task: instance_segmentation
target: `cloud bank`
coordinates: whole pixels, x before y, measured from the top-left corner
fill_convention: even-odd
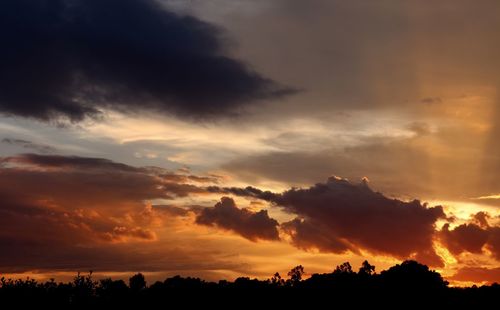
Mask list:
[[[326,182],[303,188],[292,188],[280,193],[264,191],[254,187],[221,187],[217,176],[173,173],[157,167],[135,167],[100,158],[53,155],[24,154],[0,159],[0,251],[9,254],[0,259],[0,271],[23,271],[39,268],[70,269],[91,264],[112,270],[117,259],[122,263],[117,269],[148,265],[149,259],[142,254],[135,253],[131,247],[140,243],[156,261],[167,243],[175,247],[187,236],[180,234],[177,225],[192,234],[188,242],[201,242],[195,238],[198,225],[229,231],[253,242],[264,240],[289,243],[299,249],[327,253],[364,255],[368,253],[403,259],[415,259],[432,266],[444,266],[444,261],[435,249],[435,242],[439,243],[459,260],[463,253],[483,254],[500,261],[500,230],[497,219],[484,212],[477,213],[466,223],[454,227],[441,206],[431,207],[417,200],[407,201],[390,198],[371,189],[367,179],[355,184],[338,177],[331,177]],[[269,216],[267,209],[255,211],[250,208],[239,208],[233,198],[223,196],[212,208],[203,197],[212,197],[221,194],[268,202],[270,208],[278,209],[296,218],[279,221]],[[152,206],[147,201],[168,200],[173,204]],[[438,220],[450,221],[439,230],[435,227]],[[134,253],[130,260],[121,258],[128,250]],[[177,259],[182,256],[169,254],[168,259]],[[198,205],[191,204],[198,199],[205,202]],[[164,263],[153,268],[164,269]]]
[[[188,179],[166,170],[154,167],[134,167],[100,158],[52,155],[24,154],[0,159],[0,251],[5,254],[0,257],[0,272],[23,272],[33,270],[81,270],[87,268],[95,270],[164,270],[176,266],[200,266],[189,258],[194,253],[178,248],[174,251],[164,248],[174,241],[165,237],[164,233],[179,222],[176,216],[152,208],[148,201],[156,199],[171,199],[205,191],[193,183],[182,183]],[[162,256],[166,263],[152,263],[161,261]],[[203,176],[199,176],[202,181],[206,182]]]
[[[47,120],[63,117],[77,122],[88,116],[97,116],[104,107],[124,112],[135,112],[145,110],[174,113],[190,117],[214,117],[233,112],[244,103],[255,100],[280,97],[292,91],[258,74],[239,61],[224,55],[224,42],[221,29],[193,17],[177,15],[168,11],[153,0],[9,0],[2,2],[0,13],[0,35],[4,40],[0,55],[0,110],[5,114]]]

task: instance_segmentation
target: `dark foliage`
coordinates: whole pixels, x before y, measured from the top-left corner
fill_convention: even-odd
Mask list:
[[[377,274],[374,266],[365,261],[357,272],[353,271],[352,266],[347,262],[336,267],[332,273],[314,274],[304,280],[304,267],[300,265],[291,269],[286,280],[277,273],[267,280],[251,279],[247,277],[241,277],[232,282],[224,280],[217,282],[209,282],[196,278],[175,276],[162,282],[158,281],[148,286],[144,276],[140,273],[131,277],[128,285],[122,280],[103,279],[98,282],[93,280],[91,272],[84,276],[79,273],[71,283],[56,283],[53,279],[44,283],[40,283],[33,279],[19,280],[0,278],[0,301],[2,305],[15,304],[19,306],[41,306],[79,308],[102,307],[140,307],[158,305],[167,308],[175,305],[192,306],[216,306],[220,308],[231,308],[243,306],[261,307],[278,306],[316,306],[329,305],[333,308],[344,306],[367,306],[413,308],[417,306],[476,307],[492,305],[500,293],[500,284],[495,284],[488,286],[461,288],[450,287],[440,274],[415,261],[406,261]]]

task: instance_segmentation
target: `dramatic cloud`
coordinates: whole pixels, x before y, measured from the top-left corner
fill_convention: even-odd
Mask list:
[[[267,200],[282,208],[287,212],[299,216],[292,221],[281,224],[282,229],[291,236],[292,241],[297,247],[305,249],[317,249],[324,252],[342,253],[348,250],[355,252],[362,250],[403,258],[414,257],[426,263],[437,266],[442,265],[442,261],[432,248],[436,220],[446,217],[441,206],[429,207],[417,200],[406,202],[400,200],[387,198],[383,194],[370,190],[366,178],[359,184],[353,184],[345,179],[330,177],[326,183],[319,183],[309,188],[303,189],[291,189],[279,194],[275,194],[248,187],[244,189],[210,187],[210,191],[217,191]]]
[[[480,254],[484,252],[486,248],[495,259],[500,261],[500,226],[492,225],[488,220],[490,217],[486,212],[479,212],[473,216],[473,221],[476,223],[468,223],[462,224],[450,230],[449,224],[445,224],[443,228],[439,233],[439,237],[441,241],[453,254],[458,255],[465,252]]]
[[[99,114],[102,108],[110,108],[126,112],[144,109],[164,111],[196,117],[205,116],[215,116],[229,112],[247,101],[281,96],[290,92],[249,69],[239,61],[224,56],[220,29],[193,17],[180,16],[165,10],[155,0],[8,0],[3,2],[0,12],[0,35],[3,39],[3,47],[0,52],[0,110],[7,115],[15,115],[47,120],[62,116],[74,121]]]
[[[49,155],[26,154],[12,157],[0,158],[0,192],[2,204],[0,209],[13,217],[7,222],[33,227],[38,225],[26,225],[33,216],[38,221],[44,215],[62,225],[74,228],[83,227],[87,230],[92,231],[102,239],[113,241],[132,239],[155,240],[155,234],[148,229],[149,222],[147,215],[143,210],[148,201],[156,199],[169,199],[207,192],[196,185],[172,181],[164,176],[176,176],[163,169],[153,167],[139,168],[113,162],[105,159]],[[3,229],[4,234],[11,234],[12,229]],[[21,215],[26,215],[26,222]]]
[[[0,259],[0,272],[21,272],[33,270],[83,270],[88,269],[110,271],[137,270],[161,271],[175,269],[217,270],[238,268],[238,262],[227,262],[228,258],[218,258],[213,249],[205,249],[211,238],[197,234],[197,230],[202,231],[195,223],[231,230],[250,240],[279,240],[278,222],[270,218],[265,210],[254,212],[248,209],[238,209],[230,198],[224,198],[214,207],[208,208],[204,205],[192,205],[186,202],[209,193],[204,187],[218,182],[220,178],[213,175],[177,174],[158,167],[135,167],[100,158],[53,155],[24,154],[0,159],[0,252],[5,253]],[[152,205],[153,202],[171,200],[172,205]],[[203,257],[204,262],[198,262],[192,257]],[[204,237],[204,246],[200,244],[199,236]]]
[[[395,199],[390,199],[379,193],[372,191],[365,180],[359,184],[352,184],[346,180],[332,177],[325,184],[321,183],[307,189],[292,189],[284,192],[273,201],[277,204],[284,207],[287,211],[299,215],[301,221],[292,222],[287,225],[294,228],[293,241],[300,245],[303,237],[310,243],[310,228],[314,227],[319,232],[318,237],[328,236],[331,247],[321,248],[326,242],[321,242],[317,246],[320,250],[338,252],[349,249],[347,245],[342,248],[340,244],[350,243],[373,252],[392,255],[399,257],[407,257],[431,250],[436,220],[445,216],[441,206],[429,208],[418,201],[405,202]],[[428,263],[436,264],[436,260]],[[302,235],[303,230],[308,233]]]
[[[124,213],[128,218],[109,217],[107,213],[94,209],[78,209],[71,206],[62,206],[51,204],[28,197],[21,196],[17,193],[6,193],[2,190],[0,196],[3,204],[0,208],[2,231],[2,239],[11,239],[9,243],[13,246],[17,244],[22,245],[24,241],[31,240],[35,244],[49,242],[68,245],[72,243],[81,244],[97,243],[103,241],[120,242],[128,239],[143,240],[154,240],[156,237],[155,233],[146,228],[138,227],[139,221]],[[136,212],[136,216],[140,216],[140,212]]]
[[[360,255],[370,253],[398,258],[412,258],[434,266],[442,266],[443,262],[432,247],[435,240],[439,241],[455,255],[466,252],[491,254],[498,259],[500,251],[500,229],[492,224],[497,220],[483,212],[475,214],[470,223],[451,228],[447,225],[439,232],[435,226],[436,220],[446,217],[441,207],[430,207],[417,201],[407,202],[387,197],[369,188],[367,178],[357,185],[336,176],[308,188],[293,188],[278,194],[249,186],[245,188],[217,186],[221,178],[211,175],[179,174],[155,167],[134,167],[104,159],[70,156],[26,154],[0,158],[0,251],[10,254],[0,258],[0,272],[18,272],[36,269],[67,270],[90,268],[97,270],[163,270],[168,262],[173,261],[175,268],[183,268],[182,255],[191,255],[193,245],[204,242],[196,238],[197,224],[230,231],[252,241],[267,240],[289,242],[299,249],[341,254],[349,252]],[[234,195],[270,203],[280,215],[278,208],[297,217],[280,223],[269,216],[267,210],[254,211],[249,208],[238,208],[233,198],[224,197],[213,207],[207,207],[207,200],[199,196],[208,194]],[[167,243],[175,249],[185,241],[188,254],[166,250]],[[153,205],[149,202],[170,200],[173,204]],[[199,197],[200,205],[192,204]],[[196,262],[188,262],[189,266],[196,266]],[[225,266],[228,261],[218,263]]]
[[[179,238],[185,238],[176,227],[192,223],[191,214],[185,209],[174,207],[167,208],[163,206],[153,207],[148,201],[156,199],[168,199],[206,192],[195,185],[175,182],[183,179],[163,169],[152,167],[133,167],[103,159],[66,156],[27,154],[0,159],[0,176],[0,273],[23,272],[34,270],[58,270],[133,271],[142,270],[163,271],[167,270],[236,268],[237,263],[222,261],[210,250],[191,247],[198,242],[195,237],[190,237],[190,245],[182,246],[177,243]],[[207,261],[201,263],[196,259],[203,256]],[[205,176],[199,175],[200,180],[206,185]]]
[[[473,253],[482,253],[482,249],[488,240],[489,236],[489,232],[474,224],[462,224],[450,231],[449,224],[445,224],[440,234],[442,242],[443,242],[449,251],[456,255],[460,254],[465,251]]]
[[[233,199],[226,197],[222,197],[220,202],[219,202],[212,208],[204,208],[195,220],[199,224],[210,226],[214,225],[221,228],[233,231],[248,239],[253,241],[262,240],[279,240],[279,234],[277,228],[279,225],[277,221],[269,217],[266,210],[262,210],[258,212],[253,212],[245,208],[239,209],[236,205]]]
[[[198,241],[193,238],[189,247],[178,245],[176,230],[169,227],[177,218],[164,217],[162,212],[150,215],[156,220],[164,220],[160,227],[145,222],[149,219],[142,213],[122,213],[121,217],[113,216],[105,210],[72,210],[72,206],[57,206],[49,205],[45,202],[22,197],[17,193],[9,196],[0,190],[0,248],[0,273],[27,272],[35,270],[43,272],[60,271],[67,271],[71,272],[92,270],[105,272],[116,271],[136,272],[140,270],[147,271],[164,271],[175,270],[176,274],[184,270],[192,270],[231,269],[238,268],[238,263],[223,260],[211,249],[195,246]],[[161,236],[154,230],[166,229]],[[115,205],[120,211],[125,212],[119,205]]]
[[[2,193],[6,193],[21,200],[25,198],[34,201],[42,201],[49,204],[73,210],[80,208],[92,208],[97,206],[100,210],[107,209],[111,211],[119,206],[120,213],[126,205],[130,207],[145,205],[143,201],[157,199],[171,199],[177,197],[184,197],[190,194],[206,193],[205,189],[198,187],[192,178],[179,175],[158,167],[135,167],[100,158],[92,158],[72,156],[25,154],[16,156],[0,158],[0,188]],[[197,176],[205,185],[207,181],[205,176]]]
[[[16,192],[6,192],[3,187],[0,191],[0,198],[2,202],[0,206],[0,249],[3,254],[0,259],[0,272],[23,271],[38,269],[53,268],[60,269],[84,267],[88,264],[95,264],[94,256],[96,256],[103,260],[99,268],[108,265],[110,259],[116,258],[105,248],[124,241],[134,242],[141,242],[154,240],[157,236],[151,230],[137,226],[136,222],[110,216],[110,214],[97,209],[76,209],[73,205],[63,206],[24,195],[22,187]],[[85,262],[85,258],[92,261]]]
[[[432,6],[419,1],[253,0],[3,0],[0,6],[0,205],[0,271],[52,268],[68,270],[99,266],[109,270],[154,270],[198,266],[193,274],[199,276],[212,261],[205,251],[210,249],[231,263],[252,262],[242,270],[245,275],[265,276],[296,264],[307,264],[321,272],[342,260],[357,263],[363,255],[381,267],[394,259],[413,259],[440,267],[448,275],[464,267],[495,267],[500,258],[500,173],[500,106],[499,102],[500,76],[500,2],[493,0],[443,0]],[[213,264],[214,273],[235,276],[232,264]],[[370,179],[358,185],[345,180]],[[187,256],[194,251],[201,254],[191,261]],[[334,174],[346,179],[324,180]],[[223,196],[233,197],[235,203],[219,199]]]

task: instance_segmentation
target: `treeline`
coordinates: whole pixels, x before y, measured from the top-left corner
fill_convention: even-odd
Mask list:
[[[251,279],[247,277],[241,277],[232,282],[224,280],[217,282],[208,282],[198,278],[176,276],[149,285],[141,272],[131,277],[127,283],[122,280],[102,279],[96,282],[90,273],[85,275],[79,274],[70,283],[58,283],[53,280],[38,283],[35,279],[0,279],[0,304],[82,308],[105,306],[118,307],[162,306],[160,308],[170,308],[174,305],[193,306],[216,306],[220,308],[228,308],[282,306],[321,306],[328,305],[332,307],[363,305],[390,306],[409,308],[426,305],[433,306],[442,306],[477,307],[498,304],[500,295],[500,285],[495,284],[488,286],[461,288],[449,287],[449,283],[442,278],[440,274],[415,261],[405,261],[377,274],[374,266],[365,261],[356,272],[348,262],[336,267],[332,273],[314,274],[306,278],[304,268],[300,265],[290,270],[284,279],[278,272],[266,280]]]

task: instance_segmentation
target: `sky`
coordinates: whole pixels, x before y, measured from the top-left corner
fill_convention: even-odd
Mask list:
[[[151,280],[179,274],[213,280],[247,277],[268,278],[277,271],[284,274],[294,266],[304,264],[307,274],[329,272],[346,260],[356,267],[366,259],[380,271],[405,259],[415,259],[442,273],[453,286],[500,282],[500,75],[500,2],[485,0],[395,1],[267,0],[3,0],[0,12],[0,34],[4,46],[0,51],[0,252],[0,274],[16,277],[71,279],[76,272],[92,270],[99,276],[125,277],[141,271]]]

